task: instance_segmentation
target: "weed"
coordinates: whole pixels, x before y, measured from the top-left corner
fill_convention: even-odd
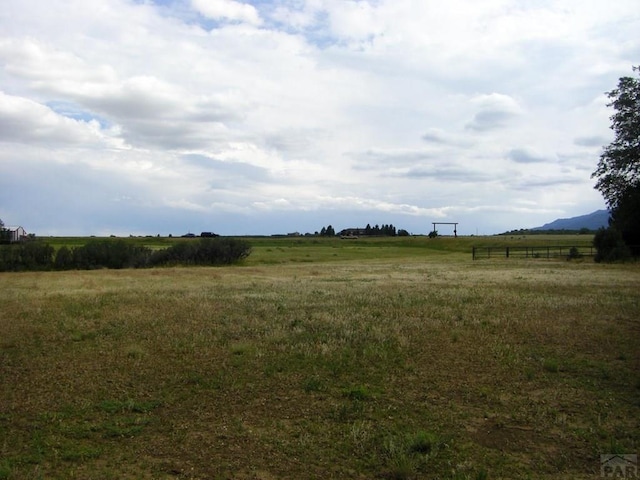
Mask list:
[[[484,469],[481,469],[476,473],[475,480],[488,480],[489,477],[488,472],[488,471]]]
[[[335,407],[331,410],[330,417],[334,420],[341,423],[351,421],[355,419],[359,419],[363,415],[364,409],[362,402],[355,401],[345,404],[341,404]]]
[[[303,388],[305,392],[321,392],[327,390],[321,379],[317,376],[313,376],[306,379],[303,383]]]
[[[372,424],[368,421],[356,421],[351,425],[349,433],[351,442],[358,453],[365,453],[369,445],[372,435]]]
[[[158,407],[163,403],[159,401],[138,401],[129,399],[124,401],[112,400],[105,400],[99,404],[99,408],[103,411],[111,414],[120,413],[148,413]]]
[[[351,388],[345,389],[343,392],[344,396],[352,400],[360,401],[364,401],[372,399],[372,395],[368,388],[364,386],[357,386]]]
[[[68,444],[64,445],[60,448],[59,455],[62,460],[72,462],[82,462],[91,459],[100,457],[102,453],[101,449],[85,445],[75,443],[73,444]]]
[[[546,372],[553,373],[557,373],[559,370],[559,365],[557,360],[552,358],[548,358],[544,360],[543,364],[543,368]]]
[[[126,348],[125,353],[126,351],[126,356],[131,359],[140,359],[144,357],[146,353],[145,349],[138,345],[130,345]]]
[[[396,437],[387,437],[384,442],[383,449],[383,454],[388,470],[387,478],[394,480],[404,480],[409,478],[416,473],[417,465],[417,461],[407,450],[406,444],[400,439]]]
[[[233,355],[237,356],[241,356],[246,355],[252,352],[253,351],[253,347],[251,344],[247,343],[235,343],[230,346],[230,350]]]
[[[102,428],[104,438],[129,438],[137,435],[141,433],[144,426],[148,424],[148,421],[135,418],[129,418],[122,421],[104,424]]]
[[[427,454],[431,453],[440,443],[439,439],[437,435],[431,432],[420,431],[416,434],[410,438],[408,447],[410,452],[414,453]]]

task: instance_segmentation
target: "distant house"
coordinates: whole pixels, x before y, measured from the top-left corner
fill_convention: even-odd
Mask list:
[[[339,232],[340,237],[355,237],[368,235],[370,233],[364,228],[347,228]]]
[[[19,226],[9,226],[5,227],[8,232],[7,238],[9,243],[19,242],[27,238],[27,234],[23,227]]]

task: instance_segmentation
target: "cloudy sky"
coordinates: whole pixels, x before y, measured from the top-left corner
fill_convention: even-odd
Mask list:
[[[460,234],[492,234],[588,213],[605,207],[591,177],[603,146],[612,140],[605,92],[614,89],[620,76],[633,76],[632,65],[640,64],[640,11],[636,0],[244,0],[2,0],[0,11],[0,220],[39,235],[161,235],[208,231],[229,235],[314,232],[329,224],[338,229],[390,223],[413,233],[428,233],[432,222],[459,222]]]

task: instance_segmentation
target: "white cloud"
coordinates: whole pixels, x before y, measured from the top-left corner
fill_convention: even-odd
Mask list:
[[[256,9],[250,4],[232,0],[191,0],[192,6],[200,13],[206,17],[218,20],[221,19],[225,20],[246,22],[254,25],[258,25],[262,22]]]
[[[50,228],[50,217],[73,233],[84,223],[96,229],[116,230],[140,223],[142,229],[168,231],[157,226],[170,224],[225,233],[273,233],[277,231],[314,230],[314,223],[387,222],[414,232],[428,231],[430,218],[458,218],[481,228],[504,230],[546,223],[551,215],[567,217],[601,208],[603,203],[590,178],[602,147],[611,138],[605,92],[615,87],[619,76],[628,75],[640,54],[639,17],[635,0],[622,0],[606,5],[595,0],[525,3],[514,0],[427,2],[415,0],[266,0],[258,2],[219,0],[143,2],[128,0],[5,0],[0,17],[0,218],[36,231]],[[98,197],[103,203],[48,207],[71,190],[82,198]],[[12,189],[24,186],[39,207],[12,202]],[[72,190],[64,179],[75,166],[79,173]],[[509,210],[511,202],[527,210]]]
[[[0,91],[0,141],[17,144],[38,144],[60,148],[67,146],[74,148],[80,145],[107,148],[123,147],[122,143],[117,136],[117,129],[109,130],[103,130],[97,120],[81,121],[59,115],[46,106],[37,103],[29,99],[8,95]]]

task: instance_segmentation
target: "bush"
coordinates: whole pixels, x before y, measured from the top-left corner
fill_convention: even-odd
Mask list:
[[[251,251],[251,247],[247,242],[231,238],[221,238],[203,238],[198,242],[184,241],[176,244],[166,249],[155,252],[150,259],[150,264],[155,266],[184,264],[182,265],[228,265],[239,261],[247,257]]]
[[[608,262],[623,261],[628,259],[631,257],[631,253],[629,249],[626,245],[620,232],[616,229],[612,227],[605,228],[601,227],[596,233],[594,237],[593,244],[596,249],[596,254],[594,258],[595,262]]]
[[[582,258],[582,254],[579,252],[578,248],[574,246],[570,248],[569,253],[567,257],[567,260],[578,259]]]
[[[0,248],[0,271],[47,270],[51,268],[54,249],[49,245],[45,243],[37,241],[29,241],[16,244],[2,245]]]
[[[64,246],[59,248],[55,255],[54,264],[54,268],[57,270],[68,270],[74,268],[73,257],[73,253],[68,247]]]
[[[0,246],[0,271],[43,270],[97,269],[104,268],[115,269],[173,265],[230,265],[247,257],[251,251],[250,245],[245,241],[229,238],[210,237],[202,239],[198,242],[184,241],[165,249],[154,252],[150,249],[124,240],[93,240],[84,245],[70,249],[64,245],[54,254],[54,248],[45,243],[36,241],[17,244]]]
[[[138,268],[146,266],[151,255],[151,250],[146,247],[138,246],[124,240],[97,240],[90,242],[83,246],[73,248],[71,264],[74,268],[81,269],[89,269],[108,268],[112,269],[133,268]]]

